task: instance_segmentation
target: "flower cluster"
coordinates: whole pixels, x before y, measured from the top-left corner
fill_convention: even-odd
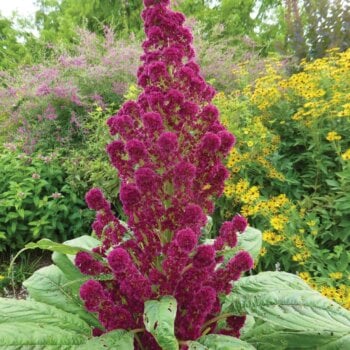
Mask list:
[[[290,272],[309,271],[317,289],[324,284],[338,289],[343,284],[349,288],[349,279],[344,275],[338,279],[333,279],[335,271],[343,271],[339,267],[339,258],[334,249],[350,250],[346,238],[347,228],[342,229],[339,222],[348,222],[347,198],[349,182],[350,136],[349,72],[350,50],[341,52],[335,48],[322,58],[313,60],[302,60],[296,72],[284,59],[276,57],[265,61],[257,78],[250,70],[251,62],[243,62],[234,73],[237,78],[241,77],[242,87],[231,92],[217,94],[214,101],[220,112],[220,120],[230,131],[234,131],[239,141],[229,153],[226,164],[232,176],[225,182],[224,197],[220,201],[222,215],[226,218],[236,211],[248,218],[251,224],[262,229],[263,244],[256,270],[274,269],[277,261],[282,269]],[[347,299],[334,297],[335,301],[348,305]],[[334,237],[339,237],[337,248],[333,245]]]
[[[200,244],[201,229],[206,225],[207,217],[214,209],[213,200],[222,194],[228,173],[222,162],[235,142],[234,136],[225,129],[218,119],[218,110],[211,102],[216,91],[201,77],[199,66],[195,63],[191,32],[183,26],[185,18],[182,14],[171,11],[166,0],[145,0],[145,9],[142,14],[147,38],[143,44],[142,64],[138,71],[138,84],[143,90],[136,101],[127,101],[118,112],[107,121],[111,134],[117,138],[107,146],[107,152],[121,179],[120,199],[128,219],[127,226],[120,222],[112,212],[111,207],[99,189],[94,188],[86,194],[88,207],[98,212],[92,228],[102,241],[102,245],[93,251],[102,258],[95,261],[93,255],[84,252],[77,255],[76,263],[83,273],[93,275],[109,272],[114,279],[101,281],[91,280],[82,285],[80,295],[89,311],[98,313],[99,320],[107,331],[120,328],[127,329],[142,329],[144,302],[149,299],[155,299],[170,294],[176,298],[178,306],[175,324],[175,333],[179,340],[195,340],[204,332],[219,333],[216,322],[209,322],[220,314],[221,308],[219,295],[229,293],[232,288],[232,281],[236,281],[244,271],[250,270],[254,264],[248,252],[241,251],[225,263],[220,251],[226,247],[236,247],[237,235],[245,231],[248,222],[238,215],[223,224],[218,237],[213,244]],[[227,322],[226,334],[238,336],[245,319],[232,317]],[[139,337],[145,349],[159,349],[152,336],[144,330]]]

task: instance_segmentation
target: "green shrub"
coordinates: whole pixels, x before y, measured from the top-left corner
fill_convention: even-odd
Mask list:
[[[79,197],[83,198],[88,190],[92,187],[98,187],[103,189],[109,199],[118,202],[119,184],[117,177],[117,172],[110,162],[107,154],[105,150],[106,145],[111,141],[111,137],[108,131],[106,124],[107,118],[116,113],[118,106],[112,105],[108,108],[103,109],[98,106],[91,112],[87,116],[84,122],[88,132],[83,147],[71,150],[65,160],[63,166],[67,174],[66,181]]]
[[[7,145],[8,149],[4,149],[0,155],[0,251],[9,250],[13,251],[21,248],[28,242],[44,237],[61,241],[90,231],[89,226],[91,219],[91,214],[85,207],[84,203],[66,182],[66,175],[61,165],[62,161],[61,157],[57,154],[44,155],[40,154],[34,154],[30,156],[17,152],[14,145]]]

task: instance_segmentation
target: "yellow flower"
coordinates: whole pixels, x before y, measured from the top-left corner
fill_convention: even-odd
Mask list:
[[[293,236],[292,238],[293,242],[296,247],[297,248],[301,249],[302,248],[305,246],[305,242],[298,236]]]
[[[0,281],[4,279],[5,277],[6,276],[0,275]]]
[[[282,231],[283,230],[285,225],[288,220],[285,216],[281,215],[276,215],[270,219],[270,223],[273,228],[278,231]]]
[[[300,272],[299,275],[299,277],[303,279],[304,281],[309,282],[310,282],[311,278],[310,273],[308,272]]]
[[[333,272],[329,274],[329,276],[331,279],[338,280],[342,278],[343,277],[343,273],[341,272]]]
[[[248,147],[253,147],[254,143],[253,141],[248,141],[247,143]]]
[[[350,148],[346,150],[345,153],[344,152],[341,156],[343,160],[350,160]]]
[[[260,256],[265,256],[267,252],[267,249],[264,247],[262,247],[260,251]]]
[[[331,141],[338,141],[342,139],[342,137],[341,136],[336,133],[338,132],[332,131],[330,133],[329,131],[326,137],[326,140]]]
[[[316,221],[312,220],[309,221],[305,223],[307,224],[307,225],[311,227],[315,226],[316,225]]]

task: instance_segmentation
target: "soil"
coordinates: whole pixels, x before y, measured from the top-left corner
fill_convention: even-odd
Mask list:
[[[28,294],[22,283],[25,279],[29,278],[35,271],[52,263],[51,257],[52,253],[48,251],[44,251],[39,249],[24,252],[14,261],[13,270],[9,273],[9,265],[15,254],[10,252],[5,252],[0,254],[0,297],[20,299],[26,299]]]

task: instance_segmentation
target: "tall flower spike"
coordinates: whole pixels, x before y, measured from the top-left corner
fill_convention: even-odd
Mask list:
[[[203,325],[220,314],[219,295],[227,293],[232,289],[231,281],[238,279],[242,272],[252,267],[252,260],[246,252],[217,267],[217,263],[222,261],[218,252],[227,246],[234,247],[237,242],[237,233],[245,230],[246,222],[242,217],[235,217],[233,221],[225,223],[214,245],[203,245],[199,243],[200,232],[214,208],[214,200],[221,195],[228,173],[222,162],[236,140],[219,121],[217,108],[211,104],[215,91],[201,76],[199,66],[195,63],[192,36],[188,28],[184,27],[184,16],[169,9],[169,0],[144,0],[145,8],[142,14],[146,36],[143,46],[142,64],[138,71],[138,84],[143,90],[137,100],[124,103],[119,112],[107,121],[111,135],[117,138],[106,147],[111,161],[117,169],[121,183],[120,190],[120,199],[127,217],[127,228],[113,215],[101,192],[96,189],[91,190],[86,198],[90,208],[98,211],[93,228],[102,241],[102,247],[94,250],[100,255],[104,265],[95,264],[89,269],[87,265],[93,256],[78,256],[77,265],[84,269],[84,273],[98,274],[100,270],[113,276],[112,280],[95,283],[86,282],[82,287],[81,296],[89,310],[98,313],[100,321],[107,331],[121,327],[122,320],[126,329],[143,328],[143,311],[145,299],[155,299],[171,294],[177,299],[178,308],[175,323],[175,333],[179,340],[194,340],[201,336]],[[146,332],[138,336],[144,349],[155,350],[159,348],[152,336]],[[236,322],[231,333],[238,335],[242,322]],[[210,333],[220,333],[215,322],[211,322]],[[120,309],[120,319],[115,318],[116,311]],[[93,290],[93,301],[88,291]],[[135,348],[139,350],[139,344],[135,342]]]

